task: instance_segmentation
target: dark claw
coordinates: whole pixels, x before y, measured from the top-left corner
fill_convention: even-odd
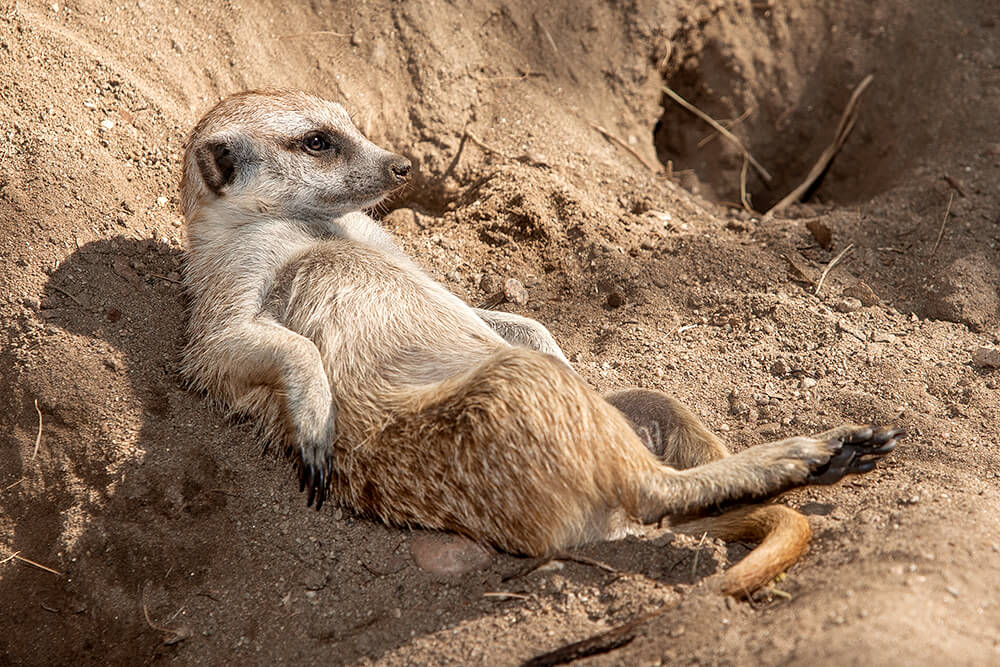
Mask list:
[[[316,509],[319,512],[326,497],[327,481],[326,472],[326,468],[320,468],[319,473],[319,485],[317,490]]]
[[[815,471],[810,476],[808,482],[812,484],[833,484],[848,474],[859,474],[871,471],[880,459],[896,448],[898,439],[906,435],[902,429],[883,430],[866,427],[850,434],[841,441],[841,447],[826,464]]]
[[[313,465],[308,465],[308,475],[307,484],[308,490],[307,507],[312,506],[314,500],[316,489],[316,471]]]
[[[300,493],[304,491],[306,484],[306,476],[307,472],[306,470],[307,466],[304,462],[300,461],[299,466],[299,477]]]

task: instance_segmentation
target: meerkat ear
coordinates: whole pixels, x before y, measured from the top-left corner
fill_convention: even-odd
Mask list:
[[[233,182],[236,172],[237,160],[235,147],[230,140],[212,137],[205,140],[195,148],[195,159],[203,180],[207,187],[217,194],[221,194],[224,187]]]

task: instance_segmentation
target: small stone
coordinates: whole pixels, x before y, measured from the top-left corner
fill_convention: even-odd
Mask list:
[[[612,308],[616,308],[620,307],[625,304],[625,297],[621,292],[617,291],[612,291],[608,293],[606,302],[608,306]]]
[[[356,47],[360,46],[362,42],[360,32],[356,31],[352,35],[350,41],[351,45]]]
[[[836,302],[834,306],[837,311],[844,313],[850,313],[858,310],[863,306],[862,301],[854,297],[844,297]]]
[[[528,301],[528,294],[523,284],[518,280],[514,278],[509,278],[504,283],[503,288],[504,296],[508,301],[517,305],[525,305]]]
[[[803,377],[800,381],[800,388],[805,389],[810,389],[816,386],[817,382],[816,380],[810,377]]]
[[[852,297],[858,299],[864,307],[869,307],[877,305],[881,302],[879,298],[868,284],[863,281],[860,281],[855,284],[843,290],[843,297]]]
[[[493,294],[501,290],[502,286],[500,278],[494,274],[488,272],[483,274],[479,282],[479,287],[484,293]]]
[[[781,377],[787,375],[790,371],[788,364],[782,359],[777,359],[771,366],[771,373],[777,377]]]
[[[459,576],[475,570],[481,570],[490,566],[493,557],[485,548],[466,538],[456,535],[441,533],[426,533],[414,537],[410,545],[411,554],[418,567],[426,572],[441,576]]]
[[[103,131],[107,131],[113,129],[115,124],[113,120],[107,118],[100,121],[100,126]]]
[[[973,353],[972,360],[975,365],[984,368],[1000,368],[1000,350],[986,346],[982,346]]]
[[[163,206],[167,204],[168,200],[168,198],[164,196],[161,196],[156,199],[156,204],[159,206]]]
[[[182,44],[175,40],[171,40],[171,46],[177,53],[183,55],[184,51]]]
[[[946,586],[946,591],[955,598],[959,598],[959,592],[955,587],[949,586],[947,588]]]
[[[39,299],[32,297],[27,297],[22,300],[22,305],[27,308],[31,310],[38,311],[41,306]]]

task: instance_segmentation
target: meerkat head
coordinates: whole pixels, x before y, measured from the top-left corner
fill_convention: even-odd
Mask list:
[[[320,221],[375,205],[409,178],[410,160],[377,147],[359,132],[341,105],[298,91],[268,90],[241,93],[221,101],[197,124],[188,141],[183,164],[182,195],[184,214],[189,219],[198,208],[216,203],[236,212]]]

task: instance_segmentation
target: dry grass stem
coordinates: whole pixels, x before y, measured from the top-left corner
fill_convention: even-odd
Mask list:
[[[38,428],[33,452],[30,461],[33,461],[37,455],[39,449],[40,441],[42,436],[43,422],[42,414],[39,408],[38,401],[36,398],[33,403],[38,416]]]
[[[490,597],[494,598],[507,599],[511,598],[524,600],[529,599],[528,595],[519,593],[498,591],[499,592],[484,592],[482,597]]]
[[[280,35],[276,37],[279,40],[302,37],[325,35],[345,38],[352,37],[352,34],[343,33],[327,30],[320,31],[312,31]]]
[[[665,85],[662,90],[676,102],[689,111],[693,113],[713,127],[718,132],[737,147],[743,154],[765,182],[769,183],[772,181],[772,177],[768,171],[752,156],[748,150],[736,136],[716,120],[693,105],[678,94]]]
[[[84,307],[82,303],[73,295],[67,291],[55,285],[51,285],[52,289],[66,296],[79,306]]]
[[[750,107],[735,119],[727,121],[720,121],[720,124],[722,124],[730,130],[744,121],[751,115],[754,108]],[[713,140],[719,136],[719,133],[714,132],[702,138],[697,144],[697,148],[702,148]]]
[[[509,154],[502,150],[487,144],[470,131],[466,129],[465,135],[478,146],[482,149],[511,161],[517,161],[516,157]]]
[[[20,555],[20,551],[14,553],[1,562],[6,562],[12,559],[15,559],[26,564],[53,574],[58,576],[62,576],[62,573],[54,569],[27,558]]]
[[[704,532],[702,535],[698,545],[697,544],[695,555],[693,560],[692,573],[692,579],[696,578],[697,567],[700,555],[701,549],[705,541],[707,536],[707,532]]]
[[[822,287],[827,276],[833,267],[837,265],[849,251],[853,250],[854,244],[850,243],[837,255],[831,261],[825,268],[816,284],[814,294],[818,295]]]
[[[764,214],[762,221],[768,220],[792,203],[799,200],[804,193],[808,191],[826,170],[843,145],[850,134],[857,119],[858,105],[861,95],[873,80],[873,75],[867,75],[854,90],[840,118],[833,140],[822,153],[802,183],[794,189]]]
[[[945,228],[953,201],[955,192],[951,192],[949,198],[947,206],[938,233],[934,246],[930,254],[933,256],[940,246]]]
[[[600,133],[607,139],[617,144],[623,148],[643,164],[647,169],[653,173],[659,173],[659,167],[652,164],[626,142],[614,135],[605,128],[591,122],[591,126]]]
[[[756,213],[750,204],[747,192],[747,179],[749,160],[745,154],[744,157],[740,173],[740,193],[741,203],[744,209],[745,210],[751,213]]]

